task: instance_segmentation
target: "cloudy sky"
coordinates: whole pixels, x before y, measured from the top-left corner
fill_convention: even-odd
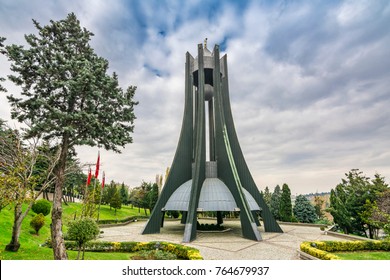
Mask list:
[[[124,148],[121,155],[101,150],[102,169],[106,172],[107,178],[133,186],[139,185],[142,181],[154,181],[156,174],[163,174],[172,161],[179,136],[184,106],[184,66],[186,50],[196,57],[197,47],[207,36],[209,49],[218,43],[228,56],[230,94],[235,124],[242,150],[259,189],[269,186],[272,190],[278,184],[288,183],[293,194],[327,191],[336,186],[350,169],[358,168],[371,178],[378,171],[389,183],[390,173],[390,7],[389,1],[220,1],[216,0],[164,1],[113,0],[109,1],[50,0],[0,0],[0,36],[8,38],[6,43],[24,44],[23,34],[37,33],[32,24],[32,18],[46,26],[50,19],[61,20],[74,11],[83,26],[95,34],[91,43],[97,54],[109,60],[110,70],[117,72],[122,86],[137,85],[137,117],[133,143]],[[96,162],[98,148],[80,147],[76,149],[83,164]],[[10,109],[5,94],[0,94],[0,117],[18,126],[10,117]],[[0,76],[9,75],[9,64],[4,57],[0,57]],[[17,94],[20,90],[8,82],[4,84],[10,93]]]

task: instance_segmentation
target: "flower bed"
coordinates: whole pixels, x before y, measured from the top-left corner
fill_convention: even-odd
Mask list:
[[[204,260],[200,254],[199,250],[191,247],[165,242],[155,242],[157,241],[149,242],[117,242],[95,241],[91,241],[86,244],[85,251],[98,252],[135,252],[143,250],[153,250],[157,249],[173,253],[180,259],[193,260]],[[72,241],[65,241],[65,245],[68,250],[78,250],[76,242]]]

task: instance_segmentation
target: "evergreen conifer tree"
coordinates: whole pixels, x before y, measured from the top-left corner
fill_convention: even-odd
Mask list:
[[[272,214],[276,220],[280,220],[280,206],[281,190],[279,185],[277,185],[274,189],[274,191],[271,196],[271,198],[270,209]]]
[[[69,151],[77,145],[101,146],[108,150],[120,152],[120,147],[132,142],[132,135],[135,117],[133,108],[137,104],[133,99],[136,87],[130,85],[125,92],[119,86],[117,74],[107,75],[109,61],[95,54],[89,43],[93,34],[82,26],[74,13],[70,13],[65,19],[58,21],[51,20],[49,25],[42,27],[37,21],[33,20],[34,25],[38,31],[38,35],[30,34],[25,36],[28,48],[16,45],[5,46],[5,54],[11,62],[11,70],[15,73],[7,78],[22,88],[21,97],[7,96],[12,107],[11,117],[21,122],[29,122],[30,128],[27,137],[39,136],[46,140],[53,140],[60,144],[60,158],[56,170],[55,195],[53,201],[51,236],[53,251],[55,259],[67,259],[67,255],[62,232],[62,195],[65,176],[64,171],[66,167]]]
[[[267,185],[266,187],[263,194],[263,198],[266,204],[270,207],[271,203],[272,194],[269,189]]]
[[[292,207],[291,196],[291,192],[287,184],[283,184],[282,188],[282,192],[280,200],[280,217],[281,221],[287,222],[291,222],[292,220]]]
[[[306,197],[302,195],[298,195],[296,198],[295,203],[293,208],[293,212],[295,217],[299,222],[306,223],[314,223],[317,217],[315,208],[314,207]]]

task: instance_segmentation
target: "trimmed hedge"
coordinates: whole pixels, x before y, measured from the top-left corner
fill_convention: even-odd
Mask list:
[[[390,251],[390,241],[380,241],[374,240],[372,241],[312,241],[302,242],[300,246],[300,250],[313,256],[320,259],[327,260],[336,260],[340,258],[330,252],[349,251],[377,250],[384,251]]]
[[[50,204],[52,203],[45,199],[38,199],[40,200],[35,201],[31,209],[34,213],[38,214],[42,213],[45,217],[46,216],[50,213],[52,205]]]
[[[146,219],[149,217],[145,216],[130,216],[132,217],[128,217],[123,219],[100,220],[99,219],[98,224],[103,224],[103,225],[107,224],[111,224],[126,223],[132,221],[136,219]]]
[[[225,227],[219,224],[199,224],[198,222],[197,226],[197,230],[206,231],[222,231],[226,229]]]
[[[134,252],[144,250],[154,250],[157,248],[164,251],[170,252],[174,254],[179,258],[189,260],[204,260],[200,254],[199,250],[191,247],[165,242],[155,242],[157,241],[149,242],[117,242],[95,241],[91,241],[86,243],[85,250],[93,252]],[[65,241],[66,249],[71,250],[78,250],[77,242],[71,241]]]
[[[339,257],[326,251],[316,248],[316,247],[312,245],[317,243],[315,242],[302,242],[300,246],[300,250],[310,255],[319,259],[326,260],[336,260],[340,259]]]

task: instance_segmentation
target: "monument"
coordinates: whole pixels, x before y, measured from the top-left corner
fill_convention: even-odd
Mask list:
[[[263,240],[258,229],[259,223],[258,215],[262,216],[265,232],[283,232],[280,228],[263,199],[249,171],[239,144],[235,129],[230,105],[228,81],[227,54],[220,58],[219,46],[215,45],[212,53],[207,48],[207,38],[204,44],[198,44],[198,56],[194,59],[190,53],[186,52],[185,75],[185,97],[184,114],[179,141],[169,175],[166,181],[155,207],[144,229],[143,234],[159,233],[164,221],[164,211],[176,210],[182,212],[182,223],[185,223],[183,242],[190,242],[196,239],[197,229],[197,212],[212,211],[217,212],[217,224],[223,223],[222,211],[235,211],[239,212],[243,237],[249,239],[257,241]]]

